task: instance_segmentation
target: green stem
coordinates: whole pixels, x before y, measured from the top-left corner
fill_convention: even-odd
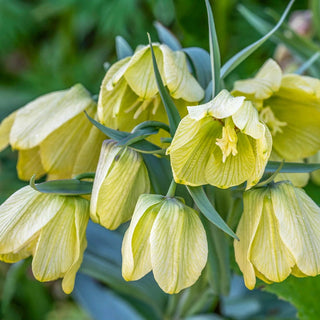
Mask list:
[[[175,182],[173,178],[167,193],[166,196],[167,197],[174,197],[175,195],[176,188],[177,184]]]
[[[75,176],[73,179],[79,180],[86,179],[94,179],[95,177],[95,173],[93,172],[85,172],[87,173],[82,173]]]

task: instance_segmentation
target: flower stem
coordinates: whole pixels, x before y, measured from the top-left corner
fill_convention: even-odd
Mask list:
[[[167,197],[174,197],[176,189],[177,184],[175,182],[173,178],[167,193],[166,196]]]

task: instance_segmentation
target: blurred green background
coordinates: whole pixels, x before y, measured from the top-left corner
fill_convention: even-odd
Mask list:
[[[103,66],[105,62],[113,63],[116,59],[114,38],[118,35],[124,37],[132,47],[147,43],[147,31],[151,34],[153,40],[158,39],[153,23],[157,20],[174,32],[184,47],[198,46],[208,50],[208,33],[206,11],[204,1],[196,0],[23,0],[0,0],[0,120],[14,110],[40,95],[48,92],[67,88],[78,82],[82,83],[94,94],[98,93],[101,81],[105,72]],[[8,265],[0,264],[0,295],[4,291],[4,277],[12,277],[11,283],[7,281],[6,293],[10,293],[9,297],[0,297],[12,301],[5,301],[5,312],[1,319],[11,320],[26,319],[71,319],[89,319],[86,314],[61,292],[59,283],[43,285],[34,281],[26,263],[8,271]],[[214,12],[221,51],[222,63],[247,45],[258,39],[261,35],[236,11],[239,3],[261,15],[267,6],[280,15],[288,1],[268,0],[217,0],[211,2]],[[0,203],[25,183],[18,181],[15,172],[16,154],[8,148],[0,154]],[[236,79],[251,76],[267,58],[273,55],[275,44],[268,41],[229,77],[230,83]],[[307,9],[308,1],[299,0],[295,2],[294,9]]]

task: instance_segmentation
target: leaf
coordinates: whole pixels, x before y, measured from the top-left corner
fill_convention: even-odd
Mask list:
[[[320,56],[320,52],[318,51],[314,54],[298,68],[298,69],[293,73],[301,75],[302,74],[306,71],[318,60]]]
[[[154,23],[154,27],[156,28],[160,41],[165,44],[170,48],[175,51],[177,50],[181,50],[182,48],[181,44],[180,43],[174,34],[172,33],[158,21],[155,21]]]
[[[195,47],[191,47],[189,48],[184,48],[183,50],[187,55],[190,59],[194,68],[197,80],[204,89],[207,88],[208,84],[209,84],[211,79],[212,79],[212,75],[210,71],[211,69],[211,65],[210,54],[205,50],[201,48]],[[212,85],[211,88],[212,90]]]
[[[149,39],[149,43],[151,51],[154,70],[156,80],[160,96],[165,107],[166,112],[169,120],[170,132],[171,136],[173,137],[181,119],[176,107],[167,90],[164,86],[161,77],[157,64],[154,53],[151,41],[150,35],[148,35]]]
[[[312,25],[314,28],[316,32],[318,39],[320,38],[320,1],[318,0],[312,0],[310,1],[310,5],[312,12]]]
[[[132,133],[138,130],[151,127],[151,128],[162,129],[168,132],[170,132],[170,128],[167,124],[157,121],[144,121],[136,126],[132,131]]]
[[[157,134],[159,130],[151,127],[149,127],[139,130],[136,131],[130,134],[126,137],[120,140],[117,144],[119,146],[129,146],[135,143],[139,142],[145,138],[151,136],[149,135]]]
[[[30,180],[30,186],[34,189],[42,193],[54,194],[70,196],[77,195],[91,194],[92,190],[93,182],[76,180],[76,179],[57,180],[53,180],[41,183],[35,183],[35,174]]]
[[[144,319],[127,301],[108,289],[104,287],[90,277],[79,273],[77,276],[73,293],[74,298],[84,307],[95,320],[105,320],[107,314],[109,319],[121,320],[127,319],[138,320],[142,320]]]
[[[220,53],[215,26],[214,20],[211,7],[209,1],[210,0],[205,0],[207,10],[209,30],[209,35],[210,57],[211,62],[212,82],[212,99],[220,90],[220,85],[221,87],[220,78],[220,72],[221,62]]]
[[[311,320],[319,318],[320,310],[319,298],[320,286],[320,276],[312,277],[298,278],[291,276],[284,281],[280,283],[275,283],[271,285],[266,286],[263,290],[276,294],[280,298],[290,302],[297,308],[298,312],[299,319],[304,320]]]
[[[124,38],[120,36],[116,36],[115,40],[116,48],[116,52],[118,60],[120,60],[133,55],[133,51],[129,44],[128,43]]]
[[[211,287],[216,295],[228,295],[230,288],[230,276],[229,249],[229,245],[228,240],[223,232],[216,227],[207,220],[206,219],[202,219],[203,224],[205,228],[207,234],[208,246],[208,262],[206,267],[207,269],[208,279]]]
[[[240,51],[236,54],[223,65],[221,69],[221,78],[224,78],[232,71],[242,62],[255,51],[267,40],[275,33],[282,24],[285,19],[295,0],[291,0],[287,6],[285,10],[277,24],[266,34],[263,31],[264,36],[255,42]],[[248,20],[251,14],[247,9],[242,6],[239,6],[239,10]],[[243,13],[246,12],[246,14]]]
[[[314,171],[320,169],[320,163],[303,163],[285,162],[282,167],[280,171],[280,172],[287,173],[306,173]],[[269,161],[265,169],[266,174],[267,173],[274,172],[278,169],[281,164],[281,162],[275,161]]]
[[[220,229],[232,237],[238,240],[239,240],[235,233],[234,233],[220,216],[219,214],[212,205],[204,191],[202,187],[195,187],[187,186],[187,188],[195,203],[199,209],[209,221],[215,225]]]

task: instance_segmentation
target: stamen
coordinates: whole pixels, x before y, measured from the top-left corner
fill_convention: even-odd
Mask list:
[[[270,129],[273,136],[277,134],[277,132],[281,133],[283,132],[281,127],[285,126],[288,124],[285,122],[283,122],[276,118],[273,112],[270,107],[266,107],[264,108],[263,108],[259,115],[260,120],[266,123],[266,124],[269,128]]]

